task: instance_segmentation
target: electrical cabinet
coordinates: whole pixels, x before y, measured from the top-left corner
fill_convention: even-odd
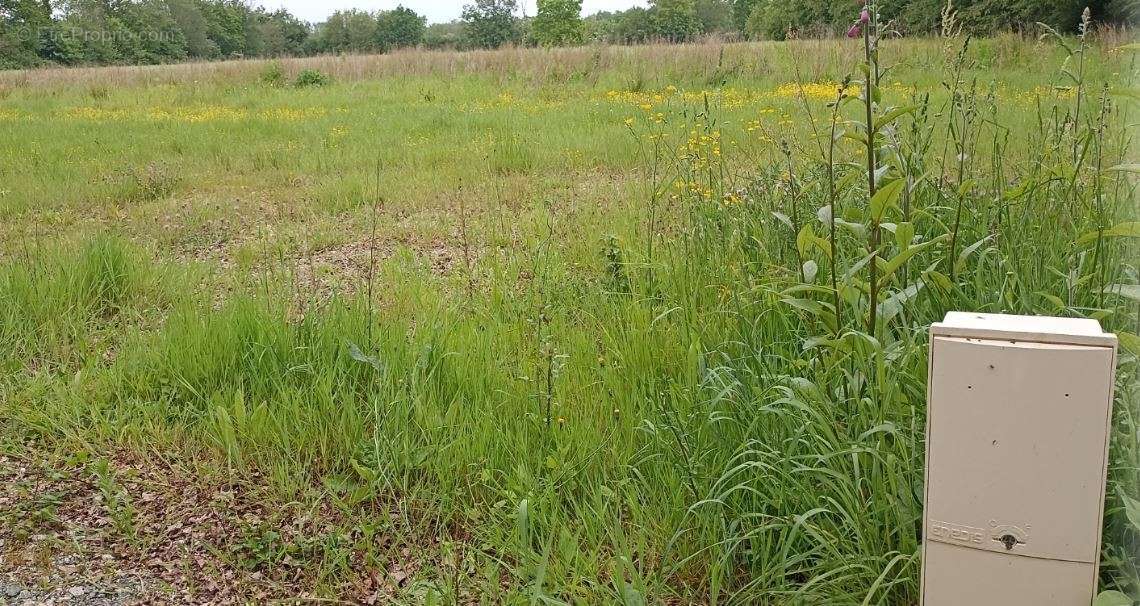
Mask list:
[[[1096,320],[952,312],[930,330],[922,579],[922,603],[926,606],[1089,605],[1096,592],[1116,353],[1116,336],[1104,333]]]

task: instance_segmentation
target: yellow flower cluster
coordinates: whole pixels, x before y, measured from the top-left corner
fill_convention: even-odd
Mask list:
[[[191,123],[211,122],[223,120],[235,121],[245,119],[246,112],[228,107],[216,105],[212,105],[194,108],[185,107],[173,108],[151,108],[146,115],[149,119],[159,121],[173,121]]]
[[[1025,90],[1010,90],[1000,85],[995,91],[995,96],[1001,99],[1011,101],[1026,108],[1032,106],[1040,99],[1070,100],[1076,98],[1076,89],[1069,87],[1050,87],[1038,85],[1031,89]]]
[[[90,121],[99,121],[120,120],[128,118],[130,114],[126,109],[112,109],[92,107],[73,107],[66,111],[65,116],[69,118]]]
[[[685,142],[678,147],[677,152],[679,157],[692,163],[695,168],[699,169],[707,167],[710,161],[719,158],[721,154],[721,131],[702,132],[695,130],[691,130]]]
[[[295,108],[282,107],[264,110],[258,113],[258,117],[265,120],[289,122],[304,121],[324,116],[326,112],[325,108],[315,107],[297,109]]]
[[[743,198],[736,193],[731,192],[724,194],[722,201],[723,205],[728,207],[739,205],[743,202]]]
[[[677,199],[680,197],[680,193],[688,191],[705,199],[710,199],[713,194],[712,190],[706,185],[696,181],[687,181],[683,179],[678,179],[673,182],[673,187],[677,193],[672,194],[670,198]]]
[[[799,98],[801,91],[805,98],[813,100],[832,101],[836,99],[840,84],[833,82],[823,82],[819,83],[806,83],[802,84],[790,83],[780,85],[773,92],[773,96],[780,98]],[[844,97],[857,97],[862,89],[856,85],[849,85],[844,91]]]

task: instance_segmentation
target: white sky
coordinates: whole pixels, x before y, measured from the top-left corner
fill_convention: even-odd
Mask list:
[[[459,18],[464,4],[474,3],[470,0],[254,0],[270,10],[284,8],[301,19],[312,22],[322,22],[336,10],[357,9],[369,11],[388,10],[402,4],[427,17],[428,23],[446,22]],[[647,0],[583,0],[583,16],[602,11],[624,10],[633,6],[647,6]],[[519,0],[519,6],[524,9],[527,15],[533,16],[536,11],[535,0]]]

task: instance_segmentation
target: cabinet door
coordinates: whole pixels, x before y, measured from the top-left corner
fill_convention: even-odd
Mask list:
[[[925,540],[1015,555],[1092,563],[1098,558],[1104,484],[1106,441],[1111,403],[1113,350],[1108,347],[1065,345],[936,336],[932,341],[928,431]]]
[[[1087,606],[1091,603],[1096,585],[1096,567],[1093,563],[1073,562],[1041,558],[1026,557],[930,541],[924,549],[923,606]]]

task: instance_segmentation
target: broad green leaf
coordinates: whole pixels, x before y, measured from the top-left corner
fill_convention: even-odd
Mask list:
[[[917,245],[909,247],[901,252],[884,264],[882,271],[882,280],[886,280],[905,263],[911,258],[923,250],[948,237],[947,233],[940,236]]]
[[[914,227],[912,223],[908,222],[902,222],[897,225],[895,232],[895,241],[900,250],[905,250],[910,246],[914,238]]]
[[[1140,356],[1140,337],[1132,333],[1122,331],[1117,333],[1117,337],[1121,346],[1122,347],[1134,355]]]
[[[890,172],[893,167],[888,163],[883,162],[875,171],[874,174],[875,183],[880,184],[884,182],[884,177]]]
[[[1090,231],[1083,234],[1077,239],[1076,244],[1082,246],[1095,241],[1100,234],[1104,237],[1140,237],[1140,221],[1135,222],[1123,222],[1106,229],[1102,232],[1095,231]]]
[[[860,223],[852,222],[836,218],[836,225],[847,230],[860,239],[866,239],[868,234],[867,227]]]
[[[1108,294],[1113,294],[1140,301],[1140,285],[1132,284],[1112,284],[1105,287],[1102,291]]]
[[[780,292],[780,296],[788,296],[800,293],[808,292],[812,292],[828,296],[832,295],[832,289],[824,286],[809,284],[796,284]]]
[[[1136,531],[1140,531],[1140,501],[1134,499],[1128,495],[1118,486],[1118,493],[1124,505],[1125,513],[1127,518],[1131,523]]]
[[[1088,314],[1089,318],[1102,322],[1107,318],[1114,314],[1114,310],[1105,309],[1101,309],[1092,312]]]
[[[350,356],[355,360],[372,366],[376,371],[381,372],[384,370],[380,361],[377,357],[365,354],[355,343],[348,341],[347,346]]]
[[[816,276],[818,272],[818,264],[813,260],[810,259],[803,263],[803,268],[804,280],[809,283],[814,282]]]
[[[831,306],[820,302],[806,299],[792,298],[781,298],[782,302],[802,311],[806,312],[822,321],[830,330],[834,330],[835,322],[835,316],[830,310]]]
[[[817,337],[819,336],[806,339],[803,344],[803,350],[807,351],[816,347],[823,347],[835,349],[839,351],[845,351],[850,348],[844,348],[845,341],[841,339],[834,339],[827,337]]]
[[[953,290],[954,285],[946,275],[937,271],[932,270],[924,273],[924,278],[944,292],[949,292]]]
[[[778,220],[789,228],[793,228],[793,225],[789,216],[783,213],[774,211],[771,214]]]
[[[898,313],[902,311],[904,304],[918,294],[924,286],[923,282],[919,280],[902,290],[893,294],[884,300],[878,306],[878,314],[884,322],[888,322],[895,317]]]
[[[897,431],[895,424],[888,422],[884,422],[863,432],[857,439],[858,442],[862,442],[866,440],[870,437],[879,434],[895,435]]]
[[[843,137],[850,139],[858,143],[863,146],[866,146],[867,140],[865,136],[861,132],[853,131],[847,131],[843,133]]]
[[[872,253],[869,253],[859,261],[849,267],[844,273],[842,277],[844,282],[852,279],[869,261],[877,256]]]
[[[1039,295],[1052,303],[1055,307],[1057,311],[1064,310],[1067,306],[1065,302],[1059,297],[1045,292],[1040,291],[1036,291],[1035,294]]]
[[[646,601],[642,593],[631,584],[621,579],[620,584],[620,594],[622,606],[645,606]]]
[[[970,255],[987,242],[993,238],[992,234],[991,236],[987,236],[965,248],[960,252],[954,264],[955,272],[961,272],[965,265]]]
[[[1013,188],[1004,191],[1001,198],[1005,201],[1013,200],[1022,196],[1036,184],[1032,179],[1026,179]]]
[[[793,298],[783,298],[782,302],[801,310],[817,316],[824,314],[826,311],[825,307],[821,303],[807,299]]]
[[[357,474],[364,482],[373,483],[377,481],[379,474],[376,470],[371,469],[364,466],[359,463],[354,458],[349,462]]]
[[[1106,171],[1121,172],[1140,173],[1140,163],[1126,163],[1113,166],[1106,169]]]
[[[895,206],[905,183],[904,179],[896,179],[882,186],[870,200],[870,211],[872,219],[876,222],[880,222],[888,207]]]
[[[1091,606],[1133,606],[1134,601],[1124,593],[1113,590],[1107,590],[1098,594],[1094,600]]]
[[[888,125],[895,120],[902,116],[913,112],[918,109],[918,106],[912,105],[893,109],[887,112],[878,119],[875,125],[877,130],[882,128]]]
[[[825,225],[829,225],[831,220],[831,205],[826,205],[821,207],[817,211],[817,217],[820,222]]]
[[[810,224],[805,224],[797,235],[796,244],[798,252],[801,258],[808,256],[808,251],[815,236],[812,226]]]
[[[791,377],[788,381],[790,386],[808,399],[818,401],[823,399],[822,391],[815,383],[803,377]],[[810,512],[804,515],[811,515]]]
[[[830,242],[826,239],[816,235],[810,224],[805,224],[801,229],[797,236],[796,243],[797,249],[801,258],[808,257],[811,248],[814,247],[820,251],[829,259],[831,258],[831,251]]]
[[[529,501],[526,499],[522,499],[516,508],[515,515],[516,532],[517,532],[520,540],[529,541],[530,533],[530,512]]]
[[[957,189],[957,195],[962,198],[971,192],[975,185],[975,180],[969,179],[961,183]]]

